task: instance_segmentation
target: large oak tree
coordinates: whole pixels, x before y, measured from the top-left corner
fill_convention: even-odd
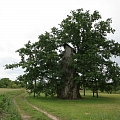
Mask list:
[[[94,11],[91,15],[89,11],[83,11],[83,9],[78,9],[75,11],[71,11],[71,14],[59,24],[59,28],[52,27],[51,32],[44,32],[46,33],[39,36],[39,41],[34,43],[28,42],[24,47],[17,50],[22,60],[18,63],[7,65],[6,64],[6,68],[9,69],[21,66],[25,71],[24,80],[31,85],[30,89],[33,89],[34,94],[40,91],[45,92],[46,95],[50,94],[51,95],[57,94],[58,98],[71,99],[77,99],[81,98],[79,91],[79,89],[82,84],[85,86],[91,87],[91,82],[92,84],[93,90],[104,89],[100,87],[103,86],[110,82],[115,86],[119,84],[120,74],[120,69],[117,63],[112,61],[111,57],[120,56],[120,44],[114,41],[107,38],[107,35],[116,31],[111,27],[112,20],[109,17],[107,20],[103,21],[101,16],[98,11]],[[62,65],[63,49],[60,48],[65,44],[71,44],[76,53],[72,57],[68,67],[74,69],[75,73],[74,78],[71,79],[64,77],[69,75],[65,70],[63,72]],[[37,84],[39,84],[41,89],[38,89]],[[72,87],[67,86],[70,85],[64,83],[70,83]]]

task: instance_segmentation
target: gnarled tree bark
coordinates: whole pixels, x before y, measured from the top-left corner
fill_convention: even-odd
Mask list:
[[[65,50],[62,62],[62,69],[64,72],[62,79],[62,82],[60,82],[60,86],[63,86],[58,89],[58,93],[57,94],[59,98],[66,99],[80,99],[81,97],[79,91],[80,87],[80,83],[77,81],[73,79],[77,76],[75,75],[77,75],[75,69],[70,65],[70,61],[74,53],[73,47],[72,49],[69,45],[65,45]]]

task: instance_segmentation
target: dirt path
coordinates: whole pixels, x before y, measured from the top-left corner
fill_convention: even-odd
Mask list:
[[[41,109],[31,104],[27,101],[25,97],[24,98],[25,102],[27,102],[27,104],[28,104],[35,109],[40,112],[43,113],[53,120],[60,120],[58,118],[52,115]]]
[[[46,115],[50,118],[52,119],[50,120],[60,120],[58,118],[54,116],[43,110],[35,106],[27,101],[25,97],[27,96],[24,96],[23,98],[26,103],[38,111],[45,114]],[[23,120],[29,120],[30,118],[30,116],[28,115],[23,114],[20,109],[16,102],[16,99],[17,95],[13,100],[13,101],[17,108],[19,112],[20,113]]]
[[[30,118],[30,116],[23,114],[22,113],[19,107],[16,102],[15,98],[14,97],[13,101],[19,112],[22,118],[22,120],[29,120]]]

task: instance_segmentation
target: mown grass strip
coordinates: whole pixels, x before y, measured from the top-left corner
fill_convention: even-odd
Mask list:
[[[62,120],[119,120],[120,118],[120,94],[102,94],[102,92],[99,96],[99,98],[93,98],[91,95],[91,93],[87,93],[87,96],[83,97],[83,99],[79,100],[61,100],[56,98],[46,97],[48,98],[42,97],[44,96],[38,97],[28,96],[26,99],[32,104],[56,116]]]
[[[44,114],[38,111],[32,107],[26,102],[25,102],[24,98],[26,94],[25,93],[17,96],[16,97],[15,99],[17,104],[18,105],[21,112],[24,116],[30,116],[29,120],[52,120],[49,118]]]
[[[38,111],[45,114],[46,115],[53,120],[59,120],[57,117],[52,115],[41,109],[29,103],[28,102],[25,97],[25,102],[27,102],[27,103]]]

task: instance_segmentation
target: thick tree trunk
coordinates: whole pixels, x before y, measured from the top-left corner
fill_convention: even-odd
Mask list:
[[[64,74],[62,76],[62,80],[59,85],[61,86],[58,88],[58,92],[57,94],[59,98],[64,99],[80,99],[81,97],[79,91],[80,87],[80,83],[79,82],[74,80],[74,78],[79,74],[76,74],[76,72],[73,66],[71,64],[70,66],[71,59],[72,61],[72,56],[73,56],[75,51],[68,45],[63,46],[65,47],[65,51],[64,54],[62,61],[61,67],[64,72]]]
[[[63,87],[60,87],[59,86],[57,96],[62,99],[80,99],[81,97],[79,90],[80,90],[80,83],[79,82],[74,80],[74,79],[76,76],[77,75],[74,69],[75,68],[68,67],[67,68],[65,64],[63,69],[65,72],[65,73],[62,78],[62,81],[64,82],[59,83],[61,84],[59,85]]]
[[[58,94],[57,94],[59,98],[64,99],[80,99],[81,98],[79,90],[80,90],[80,83],[77,81],[73,79],[77,76],[77,75],[74,69],[74,68],[63,66],[66,68],[62,69],[66,72],[65,73],[62,78],[62,81],[64,81],[60,83],[60,87],[61,86],[63,87],[58,88]]]
[[[60,88],[58,93],[59,94],[57,94],[59,98],[64,99],[80,99],[81,97],[79,90],[80,86],[80,84],[79,83],[75,83],[75,81],[67,81],[64,86],[64,88],[63,86],[61,90]]]

